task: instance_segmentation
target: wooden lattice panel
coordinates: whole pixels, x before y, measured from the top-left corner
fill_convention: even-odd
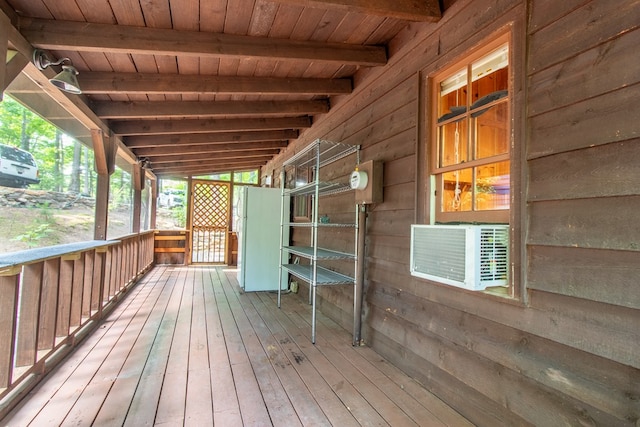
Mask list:
[[[230,185],[226,183],[207,181],[194,181],[192,189],[192,214],[191,218],[192,238],[192,263],[224,263],[226,254],[229,215],[230,209]]]
[[[193,204],[192,227],[217,228],[228,228],[229,207],[230,205],[229,200],[230,190],[229,185],[225,183],[209,182],[195,182],[193,188]]]

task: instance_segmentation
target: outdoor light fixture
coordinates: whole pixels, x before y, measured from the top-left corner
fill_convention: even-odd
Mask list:
[[[62,71],[49,80],[53,85],[64,91],[75,94],[82,94],[76,75],[80,74],[72,64],[70,58],[63,58],[55,62],[42,50],[36,49],[33,53],[33,62],[38,69],[43,70],[50,66],[62,66]],[[69,65],[62,65],[65,61],[69,63]]]

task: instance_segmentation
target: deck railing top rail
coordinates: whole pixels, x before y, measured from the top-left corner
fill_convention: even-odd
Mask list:
[[[13,252],[0,254],[0,274],[5,270],[16,266],[23,265],[60,257],[66,254],[81,252],[117,244],[120,240],[94,240],[90,241],[80,242],[24,250]]]

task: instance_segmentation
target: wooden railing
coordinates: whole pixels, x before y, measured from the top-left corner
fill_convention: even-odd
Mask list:
[[[154,244],[154,232],[150,231],[109,241],[90,241],[29,250],[0,255],[0,419],[95,326],[101,318],[113,308],[121,295],[153,266]]]

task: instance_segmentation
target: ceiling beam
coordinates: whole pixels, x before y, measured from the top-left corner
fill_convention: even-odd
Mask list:
[[[171,118],[194,117],[235,116],[268,115],[294,115],[327,113],[329,109],[329,102],[325,99],[315,101],[214,101],[210,102],[196,101],[169,101],[147,102],[136,101],[126,102],[99,101],[92,104],[93,109],[97,116],[106,119],[145,118]]]
[[[307,116],[302,117],[282,118],[222,119],[207,119],[199,120],[193,119],[187,120],[167,121],[153,120],[131,121],[117,121],[111,122],[111,128],[115,134],[122,135],[178,134],[181,133],[193,133],[241,131],[260,130],[275,130],[309,128],[311,125],[311,119]]]
[[[245,58],[250,57],[281,60],[300,60],[318,62],[336,62],[342,64],[369,66],[378,66],[386,64],[387,59],[385,47],[277,39],[272,38],[154,28],[66,21],[22,18],[20,24],[22,34],[36,47],[53,50],[70,50],[102,53],[106,51],[130,54],[140,54],[209,57],[223,57],[227,56]]]
[[[338,9],[350,12],[369,14],[404,20],[414,21],[437,22],[441,17],[441,12],[439,4],[439,0],[276,0],[277,2],[292,4],[300,6],[323,9]]]
[[[277,141],[297,139],[299,134],[297,130],[289,129],[283,130],[256,131],[238,132],[222,132],[183,134],[128,136],[122,137],[126,146],[133,149],[147,147],[155,147],[189,145],[238,143],[243,142]]]
[[[160,156],[149,159],[151,163],[151,167],[154,168],[160,165],[171,167],[172,166],[179,166],[185,164],[192,164],[196,165],[203,164],[208,164],[211,160],[218,161],[238,161],[242,160],[259,161],[267,161],[272,159],[274,155],[278,154],[278,150],[270,150],[262,152],[252,152],[254,151],[231,153],[216,153],[205,159],[202,154],[187,154]]]
[[[170,167],[159,167],[153,169],[154,173],[159,176],[169,174],[173,175],[186,174],[199,175],[222,171],[245,170],[258,168],[266,164],[266,161],[259,161],[243,159],[236,161],[211,162],[205,165],[177,165]]]
[[[156,147],[150,147],[133,149],[134,153],[139,157],[149,157],[152,161],[154,156],[162,156],[171,154],[214,153],[225,153],[241,151],[250,151],[277,150],[287,147],[287,141],[259,141],[261,142],[237,143],[232,143],[205,145],[187,145]]]
[[[282,78],[227,76],[193,75],[129,73],[98,72],[82,72],[78,78],[84,94],[130,94],[134,93],[151,94],[169,94],[173,93],[190,94],[277,94],[331,95],[348,94],[352,92],[352,81],[347,79]]]

